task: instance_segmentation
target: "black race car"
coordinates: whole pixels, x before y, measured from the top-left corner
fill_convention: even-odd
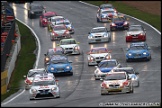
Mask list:
[[[37,4],[31,3],[33,4],[30,4],[28,11],[28,18],[32,19],[33,18],[39,17],[41,15],[45,12],[46,12],[45,7],[43,5]]]

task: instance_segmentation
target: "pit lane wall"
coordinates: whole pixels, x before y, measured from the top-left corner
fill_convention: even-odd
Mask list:
[[[7,87],[9,83],[12,73],[15,67],[15,63],[17,59],[17,57],[21,48],[21,42],[20,33],[18,27],[18,26],[19,25],[15,24],[16,27],[15,28],[16,33],[18,36],[16,38],[12,43],[13,44],[10,52],[10,56],[8,58],[6,62],[5,68],[3,72],[1,72],[1,94],[5,94],[7,91]]]

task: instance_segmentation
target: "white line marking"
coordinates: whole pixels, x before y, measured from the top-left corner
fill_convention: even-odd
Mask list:
[[[141,20],[129,15],[122,13],[120,14],[123,14],[132,18],[136,20],[145,24],[149,26],[153,29],[158,33],[161,35],[161,32],[155,28],[151,25],[146,22]],[[98,6],[91,4],[80,1],[78,2],[91,6],[99,8],[98,7]]]
[[[32,29],[26,24],[20,20],[16,18],[16,20],[17,20],[27,26],[32,32],[36,38],[38,43],[38,49],[37,58],[35,64],[35,68],[39,67],[38,66],[40,55],[41,50],[40,47],[41,49],[40,41],[38,37],[34,31],[32,30],[34,29]],[[10,102],[15,99],[19,96],[25,92],[25,88],[21,93],[17,95],[8,101],[4,103],[1,104],[4,105]]]
[[[25,92],[25,90],[22,91],[22,92],[14,97],[8,101],[4,103],[1,104],[3,105],[8,104],[10,102],[15,99],[19,96]]]

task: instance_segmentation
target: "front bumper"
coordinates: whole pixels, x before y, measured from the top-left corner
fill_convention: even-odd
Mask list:
[[[126,60],[129,61],[135,61],[148,60],[152,57],[149,56],[142,56],[138,57],[126,57]]]
[[[126,93],[131,91],[131,88],[130,87],[126,87],[112,88],[105,88],[101,87],[101,93],[103,94],[107,94],[111,92],[119,92]]]
[[[73,50],[68,50],[64,49],[64,53],[67,54],[80,54],[80,50],[76,50],[72,49]]]
[[[99,38],[88,38],[88,42],[91,43],[106,42],[108,42],[110,40],[109,37],[103,37]]]
[[[136,36],[126,36],[126,42],[137,41],[145,41],[146,40],[146,36],[144,35],[140,35]]]
[[[55,98],[60,97],[60,93],[59,90],[57,91],[50,91],[46,93],[36,92],[38,93],[31,93],[30,91],[30,95],[29,98],[32,99],[36,99],[49,98]]]

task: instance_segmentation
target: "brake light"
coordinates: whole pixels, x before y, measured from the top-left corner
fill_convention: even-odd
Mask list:
[[[102,87],[107,88],[108,88],[106,84],[103,82],[102,85]]]
[[[127,82],[126,80],[124,83],[123,81],[123,86],[128,86],[129,84],[128,80]]]
[[[32,84],[32,83],[27,77],[26,82],[28,84]]]

